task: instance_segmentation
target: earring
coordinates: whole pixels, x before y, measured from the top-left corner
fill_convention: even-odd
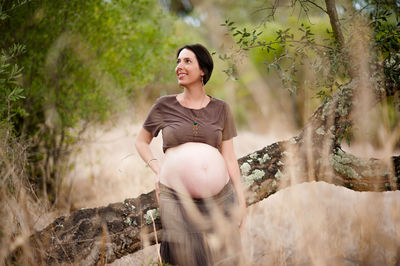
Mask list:
[[[204,88],[204,76],[205,75],[201,76],[202,85]]]

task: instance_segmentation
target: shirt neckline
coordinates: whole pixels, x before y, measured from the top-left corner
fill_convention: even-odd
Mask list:
[[[177,95],[179,94],[175,94],[174,97],[174,99],[178,104],[179,105],[184,108],[190,110],[192,110],[197,111],[202,110],[208,107],[208,105],[212,102],[214,98],[211,95],[207,94],[206,95],[210,97],[210,101],[203,107],[199,109],[190,108],[183,106],[177,99]]]

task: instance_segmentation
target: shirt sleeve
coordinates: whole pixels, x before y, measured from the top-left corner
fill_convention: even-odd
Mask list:
[[[225,120],[224,127],[222,133],[222,140],[228,140],[232,138],[237,136],[237,133],[235,123],[230,108],[228,104],[225,104],[224,107],[225,116]]]
[[[160,108],[160,99],[157,99],[156,101],[151,108],[143,124],[143,128],[148,131],[154,136],[152,137],[157,137],[157,136],[159,132],[163,127],[163,123],[162,114]]]

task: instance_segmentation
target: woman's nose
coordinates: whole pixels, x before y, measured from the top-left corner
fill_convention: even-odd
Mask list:
[[[178,63],[176,67],[176,71],[183,69],[182,68],[182,67],[181,63]]]

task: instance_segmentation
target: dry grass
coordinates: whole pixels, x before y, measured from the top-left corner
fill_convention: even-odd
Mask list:
[[[360,193],[325,183],[312,182],[298,185],[282,190],[256,205],[248,208],[248,219],[246,231],[243,238],[243,245],[248,265],[280,265],[293,264],[320,265],[333,265],[384,262],[388,265],[393,265],[398,257],[400,242],[400,191],[379,193],[367,192]],[[80,146],[80,152],[74,155],[75,166],[66,179],[64,191],[69,197],[71,206],[75,208],[99,206],[133,197],[153,189],[152,171],[145,167],[134,148],[133,141],[140,126],[128,120],[122,120],[112,129],[98,129],[87,133],[91,140]],[[24,258],[27,263],[32,260],[30,247],[25,244],[28,237],[36,229],[40,229],[53,220],[59,213],[49,212],[34,196],[20,177],[24,175],[24,169],[20,163],[25,161],[23,147],[19,146],[12,160],[5,161],[8,168],[2,168],[1,247],[0,255],[2,260],[11,252],[19,248],[24,252]],[[236,152],[239,157],[279,140],[276,136],[259,135],[248,132],[240,132],[235,141]],[[150,265],[158,262],[157,250],[158,246],[154,245],[134,254],[115,261],[112,265]],[[159,137],[151,145],[157,157],[162,161],[161,141]],[[8,182],[14,182],[15,191],[11,194],[7,187]],[[384,152],[375,150],[375,157],[382,156]],[[3,147],[1,154],[5,159],[5,151]],[[354,153],[360,153],[352,147]]]
[[[31,249],[27,244],[27,240],[33,231],[36,222],[41,214],[40,202],[35,196],[29,183],[25,172],[26,160],[26,150],[27,146],[23,143],[19,143],[9,136],[5,137],[5,132],[0,131],[0,135],[2,140],[0,144],[0,203],[0,215],[1,219],[0,228],[0,262],[4,263],[6,260],[11,261],[10,254],[17,251],[22,253],[27,263],[31,263],[33,260]]]
[[[243,238],[244,251],[249,265],[283,265],[287,264],[324,265],[358,264],[364,262],[385,261],[389,262],[395,258],[400,237],[399,217],[400,209],[400,192],[373,193],[369,192],[356,192],[329,184],[312,182],[298,185],[283,190],[254,206],[249,207],[247,228]],[[92,136],[92,141],[82,146],[79,154],[74,157],[76,161],[75,169],[71,172],[67,180],[73,185],[70,194],[71,203],[74,208],[99,206],[136,196],[153,188],[152,172],[145,167],[134,148],[133,142],[139,127],[128,120],[123,120],[110,130],[97,130]],[[259,135],[248,132],[240,132],[235,141],[236,152],[239,157],[279,140],[276,136]],[[150,246],[139,252],[116,261],[111,265],[149,265],[157,262],[157,246]],[[161,141],[158,137],[152,145],[156,155],[162,161]],[[376,151],[375,155],[380,155],[380,151]]]

